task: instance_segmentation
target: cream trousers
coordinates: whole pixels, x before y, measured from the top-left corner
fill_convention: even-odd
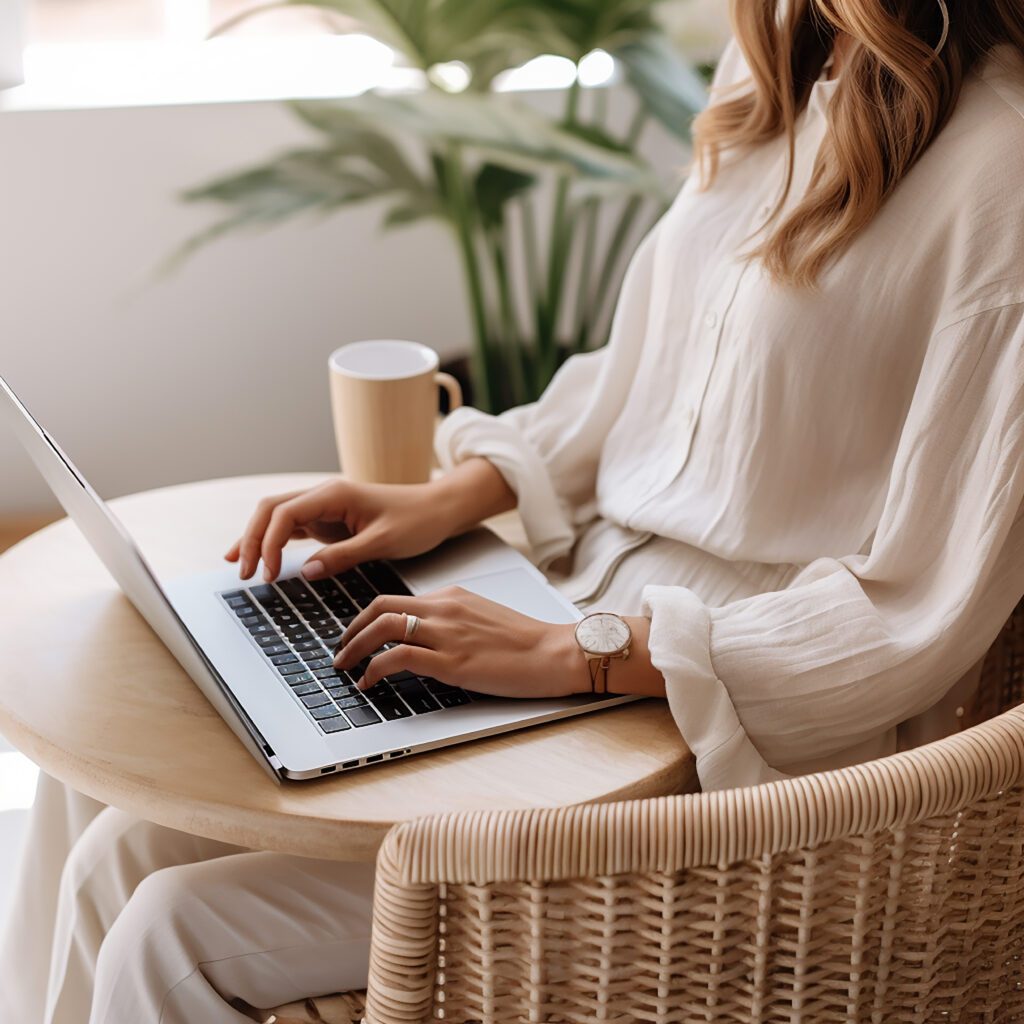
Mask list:
[[[263,1009],[305,997],[366,986],[372,907],[373,866],[256,852],[159,827],[92,800],[41,774],[11,915],[0,941],[0,1021],[23,1024],[252,1024],[250,1019],[231,1006],[235,999]]]

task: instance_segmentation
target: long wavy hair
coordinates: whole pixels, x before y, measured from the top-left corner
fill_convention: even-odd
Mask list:
[[[935,51],[944,30],[939,0],[730,0],[735,36],[751,70],[751,79],[727,91],[695,121],[695,161],[704,187],[712,187],[724,151],[757,145],[782,135],[788,138],[789,158],[784,193],[768,222],[778,220],[792,185],[796,122],[831,54],[839,32],[849,35],[852,43],[830,108],[828,128],[806,193],[749,255],[762,260],[775,280],[801,286],[814,285],[824,268],[866,226],[946,124],[958,100],[965,77],[998,44],[1009,43],[1024,57],[1024,2],[1020,0],[946,0],[951,20],[948,38],[938,57]]]

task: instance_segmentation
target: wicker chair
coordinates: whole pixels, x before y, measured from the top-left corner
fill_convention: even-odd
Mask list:
[[[1024,1013],[1024,709],[1006,710],[1024,700],[1024,601],[987,655],[976,708],[965,709],[965,731],[916,750],[848,769],[726,792],[533,812],[494,812],[423,819],[394,829],[380,851],[366,1019],[369,1024],[404,1024],[439,1019],[457,1022],[802,1022],[1010,1022]],[[278,1021],[357,1021],[364,1010],[360,992],[274,1010]]]

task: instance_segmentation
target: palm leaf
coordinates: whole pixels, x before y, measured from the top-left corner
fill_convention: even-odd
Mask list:
[[[648,164],[617,145],[613,146],[551,122],[532,109],[503,96],[466,93],[452,95],[430,90],[424,92],[396,95],[367,94],[357,100],[300,102],[292,105],[300,117],[334,141],[351,138],[354,120],[361,120],[394,138],[415,138],[435,152],[455,145],[474,153],[482,159],[528,174],[556,171],[581,179],[589,179],[630,191],[658,192],[661,186]]]
[[[384,137],[370,138],[367,132],[356,132],[349,138],[349,149],[339,146],[317,150],[306,149],[287,152],[266,163],[188,190],[181,196],[185,201],[215,203],[230,210],[227,216],[184,244],[164,268],[172,269],[197,250],[225,235],[242,230],[268,229],[303,213],[328,214],[346,206],[392,198],[395,203],[385,218],[386,227],[444,213],[435,189],[406,162],[397,147]]]
[[[473,185],[473,194],[476,210],[479,215],[481,223],[486,229],[500,228],[504,221],[506,206],[513,199],[527,192],[535,186],[537,180],[534,176],[522,173],[497,164],[485,163],[477,172]]]
[[[678,53],[666,37],[653,32],[614,49],[614,55],[624,67],[627,79],[646,108],[662,125],[679,138],[689,141],[692,118],[703,109],[707,101],[706,83],[699,73]]]

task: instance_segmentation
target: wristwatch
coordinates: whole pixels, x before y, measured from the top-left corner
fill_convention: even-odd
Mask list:
[[[612,660],[624,660],[629,657],[632,640],[632,632],[627,622],[621,617],[613,613],[601,612],[586,616],[575,627],[575,639],[587,659],[591,682],[591,693],[608,693],[608,671]]]

